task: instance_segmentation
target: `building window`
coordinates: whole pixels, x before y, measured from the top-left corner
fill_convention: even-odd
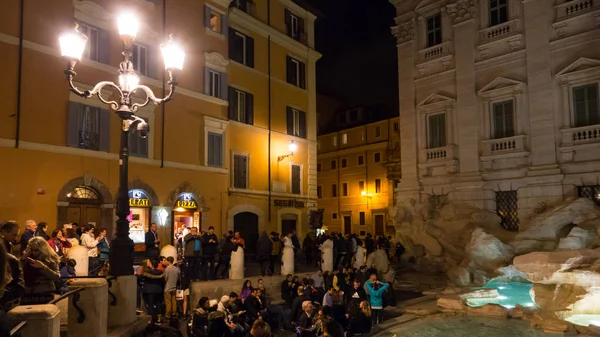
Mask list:
[[[343,134],[342,135],[342,144],[347,144],[347,142],[348,138],[346,133],[345,133]]]
[[[341,160],[341,168],[346,168],[347,166],[347,160],[348,159],[344,158],[342,159]]]
[[[302,111],[288,107],[286,112],[287,118],[287,134],[290,135],[302,138],[306,138],[306,112]]]
[[[331,169],[333,170],[337,168],[337,162],[336,160],[332,160],[331,163]]]
[[[205,5],[204,10],[204,26],[212,32],[219,34],[224,34],[227,30],[228,25],[226,16],[224,16],[211,8]]]
[[[303,39],[304,31],[304,20],[293,14],[289,10],[285,9],[285,17],[286,31],[287,35],[298,41],[303,42],[304,38]]]
[[[342,183],[342,196],[348,196],[348,183]]]
[[[396,132],[400,131],[399,130],[399,124],[398,122],[394,122],[393,125],[393,130]]]
[[[512,137],[515,135],[514,128],[514,110],[513,100],[499,102],[493,104],[493,114],[492,118],[493,122],[493,135],[494,139],[504,138],[508,137]]]
[[[442,43],[442,31],[441,20],[441,16],[438,12],[438,14],[431,16],[426,19],[427,29],[426,35],[427,37],[427,47],[431,47]]]
[[[232,28],[229,28],[229,58],[234,61],[238,63],[243,64],[249,67],[254,68],[254,39]]]
[[[229,87],[229,119],[246,124],[253,125],[253,112],[254,104],[253,95],[247,92],[242,91],[233,87]]]
[[[380,138],[381,136],[381,128],[380,126],[376,126],[375,129],[375,138]]]
[[[335,197],[333,198],[337,197],[337,186],[336,184],[332,184],[332,197]]]
[[[67,145],[74,147],[98,151],[104,151],[108,152],[110,149],[110,143],[109,139],[110,133],[110,115],[108,111],[103,109],[74,102],[69,102],[68,119],[68,124]]]
[[[223,167],[223,148],[224,150],[223,141],[223,134],[211,132],[208,132],[207,135],[207,165],[213,167]]]
[[[129,133],[129,152],[130,156],[132,156],[144,158],[148,158],[149,154],[148,151],[148,137],[143,137],[137,132],[134,131]],[[143,118],[146,123],[150,121],[146,118]]]
[[[301,194],[301,166],[299,165],[291,165],[291,193],[294,194]]]
[[[322,186],[317,186],[317,198],[320,198],[318,199],[322,198]]]
[[[220,97],[221,81],[220,73],[213,71],[209,71],[210,76],[209,83],[209,94],[214,97]]]
[[[205,74],[205,94],[218,98],[225,100],[229,100],[228,99],[227,73],[217,71],[206,67]]]
[[[366,225],[366,219],[365,212],[359,212],[359,217],[360,225],[362,226]]]
[[[332,141],[333,146],[336,147],[337,147],[337,136],[333,136]]]
[[[233,173],[234,177],[233,178],[233,182],[234,188],[244,189],[248,189],[248,156],[235,154],[234,157]]]
[[[504,23],[508,21],[508,11],[507,0],[490,0],[490,27]]]
[[[79,26],[78,30],[89,38],[84,51],[83,57],[102,63],[107,64],[109,63],[110,43],[110,35],[108,31],[99,28],[93,27],[87,24],[78,21]]]
[[[147,56],[148,56],[146,47],[138,44],[132,44],[132,62],[135,70],[139,72],[142,75],[147,76],[148,72],[147,61]]]
[[[381,162],[381,154],[379,152],[375,152],[377,153],[374,153],[374,162],[377,163]]]
[[[363,165],[364,163],[364,157],[363,155],[359,155],[358,158],[358,165]]]
[[[598,91],[598,83],[573,88],[573,100],[575,116],[575,126],[578,127],[600,124],[599,114]]]
[[[338,214],[336,213],[332,213],[331,215],[331,219],[333,220],[337,220],[338,216]]]
[[[362,180],[358,182],[359,190],[359,194],[362,194],[363,191],[365,191],[365,185],[364,180],[363,182]]]
[[[442,147],[446,147],[446,134],[445,113],[428,116],[428,148],[430,149]]]
[[[306,75],[305,64],[302,62],[287,55],[287,83],[288,83],[301,88],[304,89],[306,88]]]
[[[375,179],[375,193],[381,193],[381,179]]]
[[[317,163],[317,172],[320,172],[322,167],[321,163]]]

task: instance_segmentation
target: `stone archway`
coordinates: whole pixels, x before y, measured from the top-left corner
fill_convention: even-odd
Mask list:
[[[149,185],[143,181],[137,178],[136,178],[129,182],[129,190],[135,189],[139,189],[145,191],[150,198],[151,207],[160,206],[159,198],[158,197],[154,189]]]
[[[242,205],[237,205],[228,210],[227,215],[227,229],[222,232],[224,232],[227,230],[234,230],[234,219],[235,215],[240,214],[238,213],[248,212],[256,214],[258,217],[258,227],[259,233],[266,230],[265,219],[265,212],[259,207],[247,204],[240,204]]]
[[[204,201],[202,196],[199,190],[195,188],[192,184],[187,181],[184,181],[170,193],[165,206],[168,207],[173,207],[176,201],[181,194],[182,193],[192,193],[198,204],[198,209],[201,210],[206,211],[206,208],[204,208]]]

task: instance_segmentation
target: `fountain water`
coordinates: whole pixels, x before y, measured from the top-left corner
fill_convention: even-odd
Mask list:
[[[531,298],[530,292],[532,287],[532,283],[511,282],[507,283],[494,281],[492,280],[483,287],[478,289],[496,289],[499,295],[494,297],[467,298],[467,304],[471,307],[479,307],[488,304],[497,304],[507,308],[513,308],[517,305],[520,305],[524,307],[537,307],[535,301]]]

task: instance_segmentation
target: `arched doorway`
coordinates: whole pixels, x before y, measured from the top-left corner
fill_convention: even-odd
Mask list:
[[[281,215],[281,235],[283,236],[287,235],[287,234],[297,230],[298,216],[297,214],[288,213]]]
[[[97,227],[101,227],[102,215],[102,211],[101,206],[103,202],[100,193],[91,187],[81,185],[74,188],[71,192],[67,193],[67,199],[69,203],[66,209],[66,223],[77,223],[83,226],[90,223]]]
[[[245,254],[256,254],[256,244],[258,240],[259,236],[259,218],[257,214],[249,212],[244,212],[234,215],[234,232],[240,232],[240,236],[245,240],[246,246],[245,250]]]

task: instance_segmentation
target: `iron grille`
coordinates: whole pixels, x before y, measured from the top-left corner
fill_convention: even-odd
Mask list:
[[[578,197],[583,198],[585,198],[595,202],[595,203],[600,205],[600,185],[596,185],[592,186],[577,186],[578,193]]]
[[[518,231],[519,227],[518,210],[518,203],[517,191],[497,191],[496,194],[496,211],[498,215],[501,219],[501,225],[506,229],[512,231]]]

